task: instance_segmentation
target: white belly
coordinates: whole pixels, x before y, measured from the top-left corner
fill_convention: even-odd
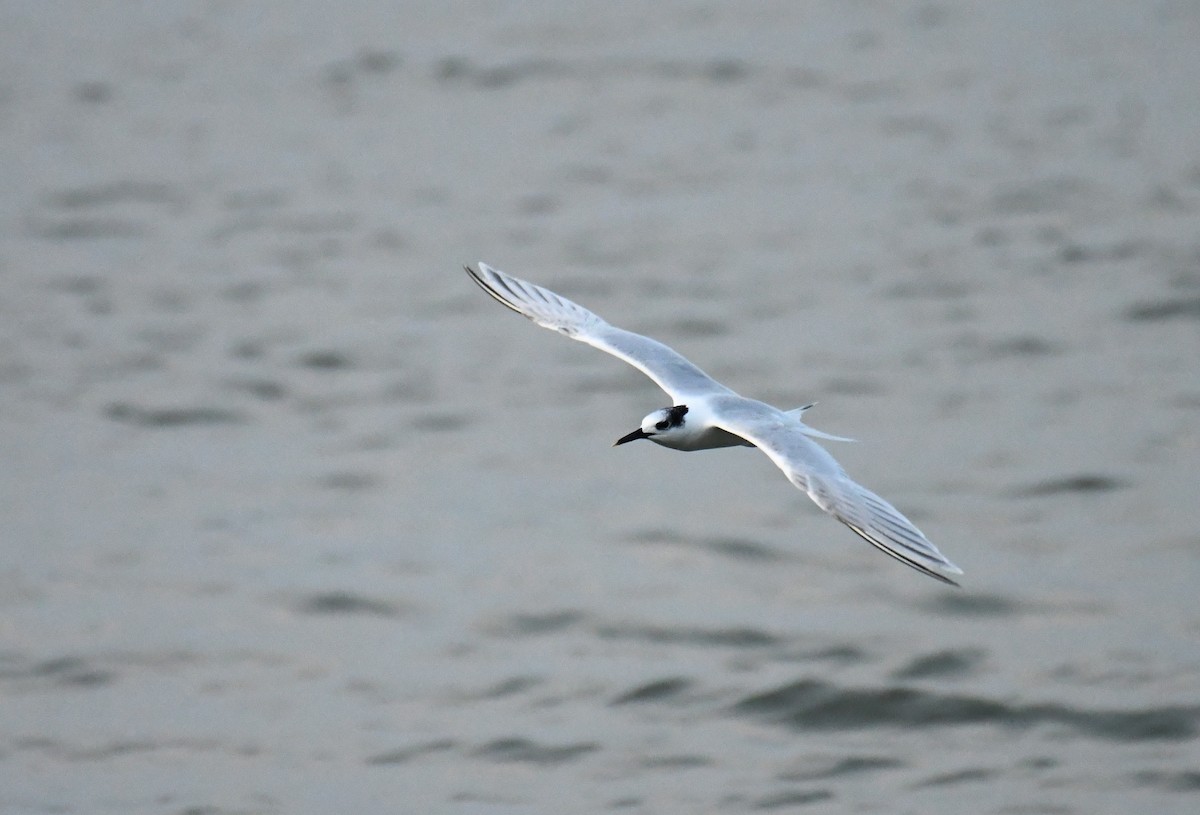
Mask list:
[[[681,438],[668,437],[664,439],[656,436],[650,439],[664,446],[683,451],[690,451],[738,446],[744,446],[753,447],[754,445],[742,438],[719,428],[709,427],[699,433],[691,434]]]

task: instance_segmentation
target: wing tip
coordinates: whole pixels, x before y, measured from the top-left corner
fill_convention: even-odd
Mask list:
[[[472,264],[464,264],[462,267],[465,272],[471,277],[474,282],[481,285],[483,284],[482,277],[482,272],[472,267]],[[480,262],[476,262],[476,266],[481,269],[488,268]]]
[[[511,279],[503,273],[481,261],[476,262],[478,269],[474,269],[469,265],[464,265],[464,269],[475,283],[486,293],[505,307],[532,320],[534,318],[516,303],[497,288],[497,284],[508,287],[506,280]]]
[[[483,278],[489,274],[495,274],[496,270],[492,267],[482,261],[477,261],[473,264],[464,264],[462,268],[477,282],[484,283]]]
[[[942,556],[936,561],[931,558],[928,564],[906,555],[856,525],[842,521],[855,533],[882,552],[887,555],[917,571],[943,583],[961,589],[961,585],[947,574],[964,575],[962,569]]]
[[[934,578],[947,585],[957,588],[962,588],[961,584],[958,581],[938,572],[930,572],[929,575]],[[961,569],[955,574],[962,574]]]

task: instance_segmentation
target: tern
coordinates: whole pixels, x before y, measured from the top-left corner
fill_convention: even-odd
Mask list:
[[[822,509],[881,551],[920,572],[946,584],[959,585],[947,574],[962,574],[915,525],[886,500],[852,480],[833,457],[812,439],[849,440],[814,429],[803,422],[803,413],[813,405],[786,411],[740,395],[713,379],[681,355],[657,340],[614,326],[578,304],[547,289],[512,276],[480,262],[464,268],[477,285],[498,302],[539,325],[616,356],[643,372],[670,396],[673,404],[646,415],[637,429],[615,441],[615,446],[644,438],[670,449],[689,451],[737,446],[757,447],[781,469],[790,482],[804,492]]]

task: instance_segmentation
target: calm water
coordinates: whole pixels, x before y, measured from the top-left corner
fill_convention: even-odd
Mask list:
[[[1200,440],[1200,194],[1199,15],[1190,3],[912,4],[623,5],[359,4],[332,14],[326,4],[0,4],[0,123],[6,151],[0,195],[0,507],[0,811],[18,813],[634,812],[1189,813],[1200,803],[1200,514],[1195,487]],[[661,337],[740,392],[790,407],[816,400],[814,426],[861,440],[834,450],[853,475],[902,507],[967,574],[953,591],[883,558],[823,515],[752,449],[680,454],[647,445],[608,446],[666,398],[622,363],[533,328],[480,295],[459,268],[478,258],[556,289],[620,324]]]

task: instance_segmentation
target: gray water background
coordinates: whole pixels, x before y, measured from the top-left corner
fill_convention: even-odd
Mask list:
[[[1200,11],[1193,2],[907,3],[0,3],[0,509],[0,811],[15,813],[639,812],[1192,813],[1200,806],[1200,430]],[[754,450],[678,454],[648,445],[608,446],[666,398],[622,363],[534,328],[481,295],[459,268],[479,258],[564,293],[620,324],[671,343],[739,392],[789,407],[816,400],[812,424],[861,441],[831,446],[852,474],[902,507],[967,574],[951,591],[879,555],[817,510]]]

